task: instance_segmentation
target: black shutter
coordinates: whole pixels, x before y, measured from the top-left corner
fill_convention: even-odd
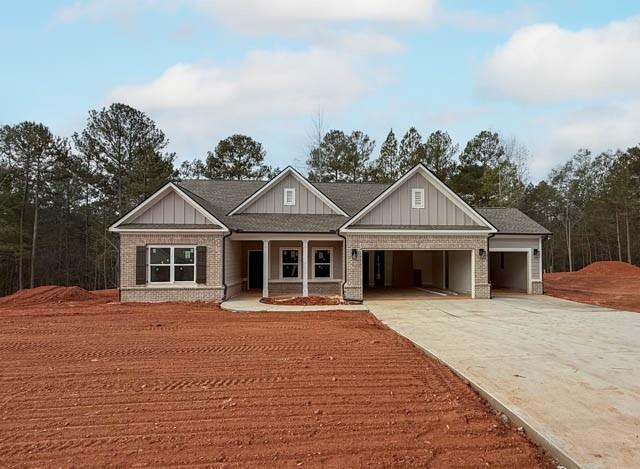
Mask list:
[[[147,265],[146,264],[146,246],[136,246],[136,285],[142,285],[146,284]]]
[[[207,262],[207,246],[196,246],[196,283],[201,284],[206,284],[207,278],[206,268]]]

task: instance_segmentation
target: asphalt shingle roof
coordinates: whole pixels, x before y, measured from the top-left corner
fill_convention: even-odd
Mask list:
[[[221,229],[222,227],[218,225],[214,224],[165,224],[139,223],[129,223],[125,224],[122,224],[118,227],[126,229],[187,229],[210,230]]]
[[[480,208],[476,209],[480,214],[497,228],[499,233],[506,234],[523,234],[550,235],[551,232],[536,222],[518,209],[516,208]]]
[[[232,230],[274,232],[324,232],[336,230],[349,219],[340,215],[300,215],[278,214],[239,214],[230,217],[226,215],[268,182],[265,181],[185,180],[177,184],[197,202]],[[311,183],[350,216],[354,215],[365,207],[389,187],[389,184],[366,183]],[[516,208],[480,208],[476,210],[501,233],[546,235],[550,232]],[[430,227],[366,226],[373,229],[455,229],[460,227]],[[464,229],[474,229],[467,225]]]

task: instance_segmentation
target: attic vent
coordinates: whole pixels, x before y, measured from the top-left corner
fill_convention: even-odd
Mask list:
[[[284,191],[284,205],[287,206],[294,206],[295,204],[295,189],[293,188],[285,188]]]
[[[416,189],[412,189],[411,193],[412,195],[411,200],[412,208],[415,209],[421,209],[425,207],[424,194],[424,189],[420,188]]]

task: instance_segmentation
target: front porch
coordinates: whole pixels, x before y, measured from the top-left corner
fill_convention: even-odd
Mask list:
[[[319,295],[342,295],[342,289],[344,266],[344,244],[341,236],[329,234],[303,235],[285,234],[279,235],[268,233],[235,233],[225,240],[225,283],[227,287],[226,299],[234,298],[243,292],[257,292],[263,297],[283,295],[298,295],[302,296]]]

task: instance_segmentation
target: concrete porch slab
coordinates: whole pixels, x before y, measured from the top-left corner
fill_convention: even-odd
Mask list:
[[[292,306],[268,304],[259,302],[261,296],[248,294],[246,295],[241,295],[224,302],[220,305],[222,309],[235,312],[310,312],[333,311],[369,311],[368,307],[364,305],[345,305],[315,306]]]

